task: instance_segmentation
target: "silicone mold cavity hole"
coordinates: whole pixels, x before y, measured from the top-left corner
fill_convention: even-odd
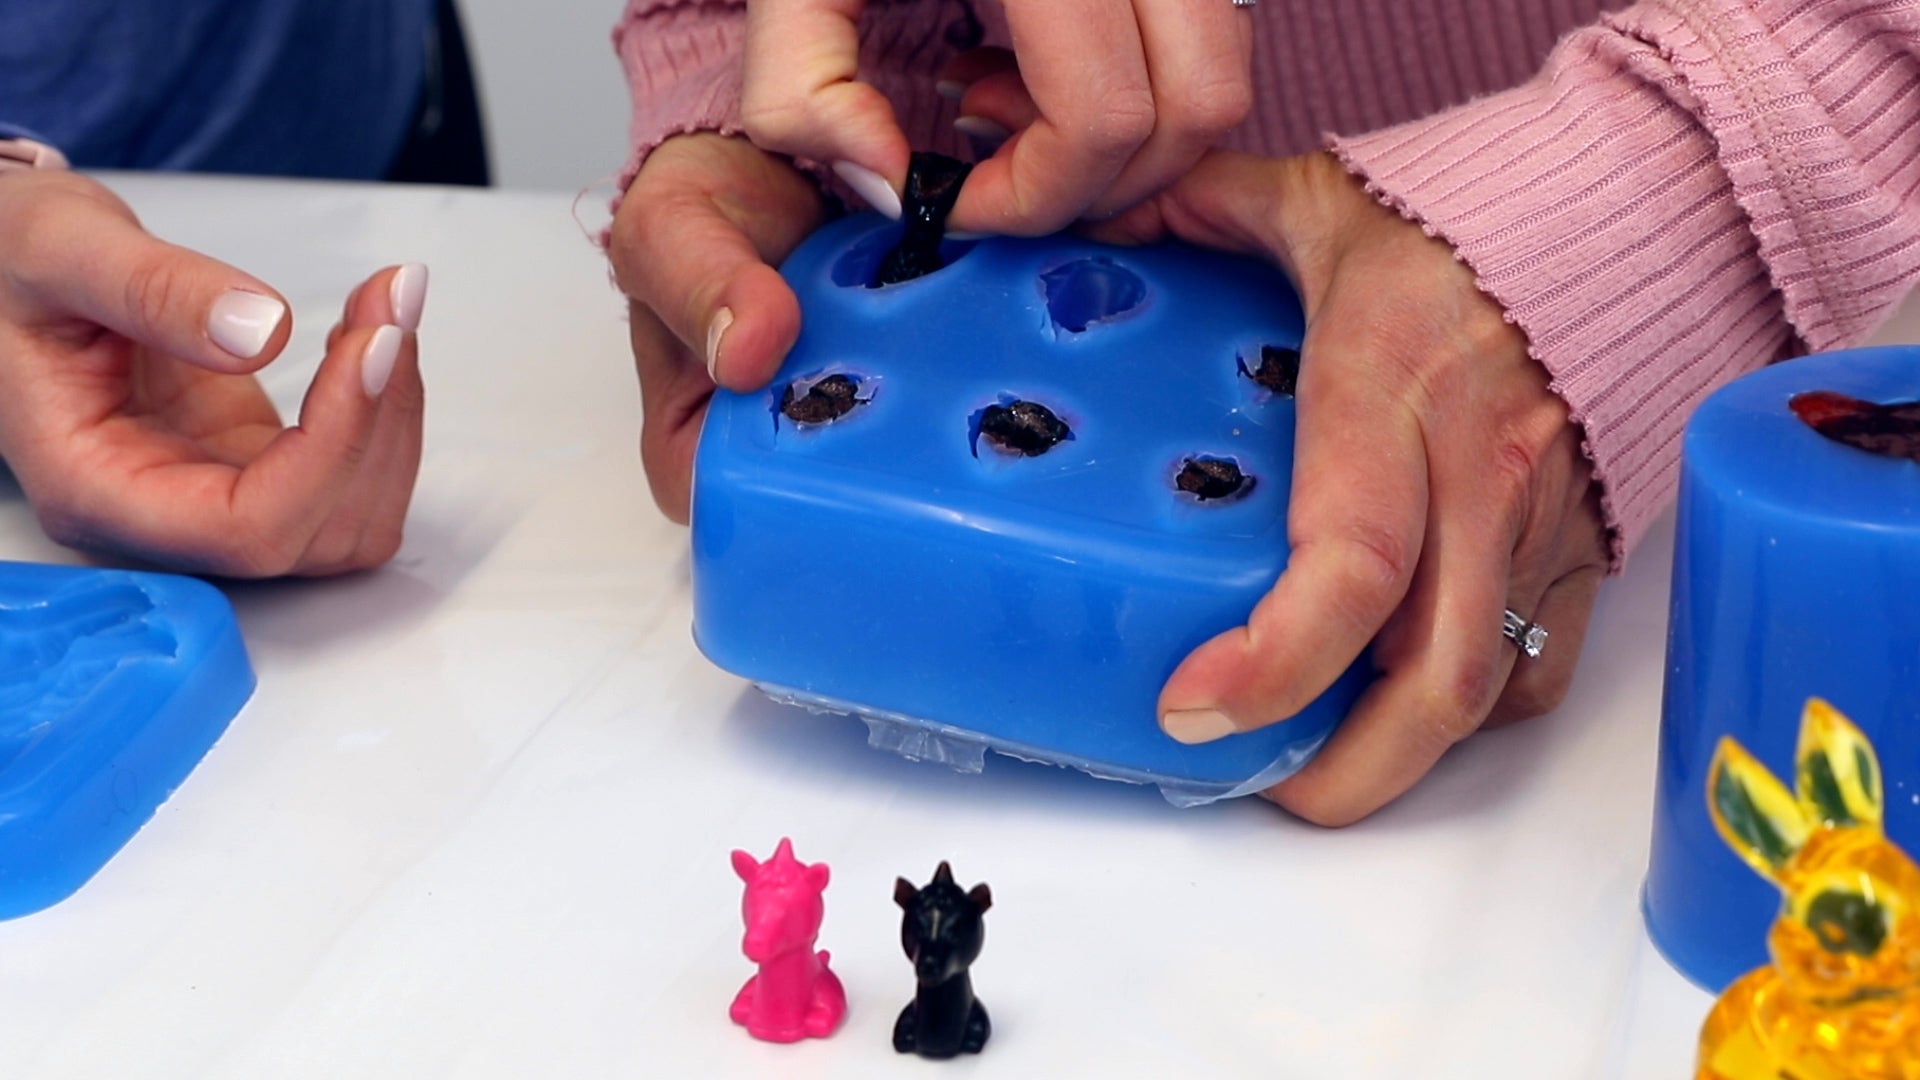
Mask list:
[[[1178,491],[1193,496],[1198,502],[1217,502],[1241,498],[1254,487],[1255,477],[1245,473],[1233,458],[1207,455],[1193,455],[1183,459],[1174,479],[1174,486]]]
[[[861,376],[845,372],[829,372],[794,379],[776,394],[773,409],[777,431],[781,416],[802,427],[820,426],[832,423],[870,401],[873,395],[872,389]]]
[[[871,232],[855,243],[835,261],[830,272],[830,278],[836,285],[847,288],[867,288],[872,286],[882,262],[890,251],[901,242],[903,229],[898,224]],[[944,271],[971,251],[974,245],[971,241],[944,240],[939,250]],[[934,271],[925,277],[936,276],[943,271]],[[914,283],[901,281],[901,286]],[[882,286],[889,289],[899,286]]]
[[[19,727],[61,715],[126,663],[145,659],[164,660],[175,656],[177,642],[162,622],[155,620],[153,602],[143,591],[132,585],[106,585],[60,594],[43,602],[18,605],[0,599],[0,736],[18,735]]]
[[[1276,396],[1291,397],[1295,395],[1300,363],[1300,354],[1297,349],[1270,345],[1260,347],[1258,356],[1250,366],[1247,357],[1239,357],[1236,362],[1240,373]]]
[[[1056,325],[1071,333],[1082,333],[1093,323],[1116,318],[1138,307],[1146,299],[1146,284],[1138,275],[1106,257],[1094,257],[1071,262],[1043,273],[1041,279],[1050,316]]]
[[[1037,456],[1074,437],[1070,427],[1049,408],[1039,403],[1004,396],[1000,401],[976,412],[970,418],[970,440],[974,456],[978,456],[980,442],[983,438],[992,446],[1008,454],[1029,457]]]

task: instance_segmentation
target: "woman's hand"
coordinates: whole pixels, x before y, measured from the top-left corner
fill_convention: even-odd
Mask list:
[[[423,266],[389,267],[353,291],[295,425],[287,428],[251,373],[277,358],[291,335],[285,299],[253,277],[147,234],[124,203],[92,179],[66,172],[23,172],[0,176],[0,455],[15,473],[49,536],[82,550],[147,560],[169,568],[239,577],[329,574],[377,566],[397,551],[420,459],[423,399],[415,338],[428,280]]]
[[[959,95],[960,125],[968,134],[1004,137],[1004,144],[969,176],[949,223],[955,230],[1025,235],[1049,234],[1081,217],[1108,217],[1170,185],[1247,114],[1251,106],[1251,13],[1224,0],[1008,0],[1005,7],[1014,49],[976,49],[927,77]],[[764,148],[830,163],[872,204],[895,212],[908,165],[909,146],[884,95],[858,79],[860,0],[756,0],[750,4],[742,121],[753,141]]]
[[[620,286],[629,299],[631,340],[642,393],[642,459],[655,501],[671,520],[687,522],[692,461],[703,417],[716,383],[741,392],[756,389],[772,378],[799,333],[799,302],[774,267],[825,218],[822,199],[810,181],[784,161],[737,137],[690,133],[667,140],[649,156],[625,196],[615,218],[609,254]]]
[[[1595,482],[1580,449],[1581,435],[1525,342],[1446,245],[1371,199],[1337,163],[1323,154],[1277,161],[1216,152],[1168,192],[1101,230],[1106,239],[1145,241],[1167,235],[1277,261],[1299,287],[1308,322],[1297,389],[1296,454],[1288,519],[1291,562],[1244,626],[1219,635],[1190,654],[1165,684],[1159,705],[1162,725],[1174,738],[1197,743],[1284,720],[1308,705],[1373,641],[1378,678],[1314,762],[1266,794],[1293,812],[1324,825],[1357,821],[1409,789],[1454,744],[1484,725],[1535,716],[1556,706],[1567,690],[1610,553]],[[1543,656],[1528,660],[1500,634],[1506,608],[1549,630]]]

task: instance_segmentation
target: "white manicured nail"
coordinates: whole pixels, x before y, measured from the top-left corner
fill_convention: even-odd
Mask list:
[[[375,330],[362,356],[361,373],[363,388],[370,399],[378,399],[390,377],[398,357],[405,333],[398,325],[383,325]]]
[[[734,316],[729,307],[722,307],[714,315],[709,325],[706,341],[706,365],[711,379],[718,385],[717,366],[722,338],[734,321]]]
[[[851,162],[840,161],[832,164],[833,171],[871,207],[891,220],[899,220],[902,211],[900,199],[885,178],[869,169]]]
[[[954,80],[938,80],[935,88],[940,97],[953,102],[959,102],[964,96],[968,87],[966,83]]]
[[[414,331],[418,329],[422,315],[429,282],[429,270],[424,264],[410,263],[402,266],[390,280],[390,303],[394,322],[405,331]]]
[[[966,115],[956,119],[952,125],[955,130],[971,138],[997,143],[1006,141],[1011,134],[1010,130],[986,117]]]
[[[1161,726],[1168,735],[1180,742],[1191,745],[1211,742],[1236,732],[1237,728],[1223,712],[1213,709],[1169,711],[1162,720]]]
[[[236,289],[227,291],[213,304],[209,317],[207,331],[214,343],[233,356],[243,359],[252,359],[260,354],[286,315],[286,306],[275,298],[256,293]]]

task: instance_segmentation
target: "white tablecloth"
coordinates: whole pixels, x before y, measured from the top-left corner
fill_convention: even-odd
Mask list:
[[[266,377],[278,401],[293,409],[347,288],[378,264],[421,259],[434,273],[422,344],[429,399],[426,454],[405,548],[388,568],[344,580],[230,586],[261,682],[257,694],[188,782],[96,880],[54,909],[0,925],[0,1077],[276,1078],[411,1077],[771,1077],[918,1075],[933,1067],[893,1054],[888,1033],[912,986],[890,893],[896,874],[923,881],[942,858],[996,894],[975,979],[996,1031],[985,1055],[940,1067],[950,1075],[1524,1080],[1690,1076],[1693,1038],[1710,1000],[1677,977],[1646,943],[1636,903],[1646,861],[1672,526],[1662,526],[1603,595],[1574,692],[1553,717],[1470,740],[1411,795],[1360,826],[1332,833],[1303,825],[1256,801],[1178,812],[1154,792],[997,757],[971,777],[869,751],[859,723],[773,705],[703,660],[691,643],[686,534],[653,511],[636,458],[638,414],[621,304],[563,197],[253,181],[114,177],[151,229],[260,273],[295,301],[296,343]],[[783,834],[834,871],[823,935],[853,1005],[836,1038],[789,1047],[758,1044],[726,1020],[729,999],[753,969],[739,954],[739,886],[726,857],[738,845],[764,856]],[[41,536],[18,489],[0,479],[0,558],[76,562]]]

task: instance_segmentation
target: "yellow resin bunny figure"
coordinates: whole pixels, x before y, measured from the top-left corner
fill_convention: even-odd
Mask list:
[[[1723,838],[1757,871],[1780,888],[1785,902],[1767,937],[1772,963],[1739,979],[1722,994],[1702,1029],[1696,1080],[1920,1080],[1920,869],[1882,834],[1884,789],[1876,755],[1864,735],[1828,703],[1814,698],[1806,704],[1797,752],[1795,795],[1735,741],[1723,737],[1708,775],[1710,814]]]

